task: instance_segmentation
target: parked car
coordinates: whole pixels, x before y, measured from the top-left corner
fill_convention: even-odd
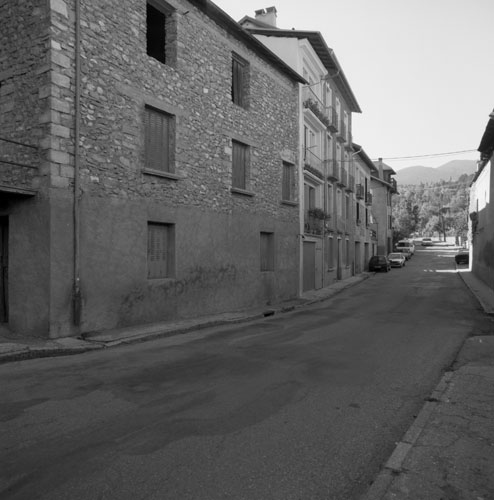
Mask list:
[[[382,271],[387,272],[391,269],[391,265],[386,255],[376,255],[372,256],[369,262],[369,271],[374,271],[374,272],[378,271]]]
[[[406,262],[406,259],[404,253],[399,252],[389,253],[388,257],[391,267],[404,267]]]
[[[415,248],[414,244],[411,242],[407,240],[400,240],[395,246],[395,252],[400,252],[404,253],[407,260],[414,254]]]
[[[468,265],[469,263],[469,251],[467,250],[462,250],[456,254],[455,257],[455,263],[458,265],[464,264]]]
[[[427,238],[423,238],[422,241],[421,245],[424,246],[432,246],[433,244],[432,240],[433,239],[425,237]]]

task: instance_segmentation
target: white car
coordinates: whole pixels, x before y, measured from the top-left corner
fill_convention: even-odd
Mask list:
[[[388,259],[391,265],[391,267],[404,267],[406,263],[406,258],[404,253],[398,252],[394,252],[396,253],[391,253],[388,255]]]

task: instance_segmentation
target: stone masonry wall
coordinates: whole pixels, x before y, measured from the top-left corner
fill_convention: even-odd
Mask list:
[[[83,331],[225,311],[292,298],[297,294],[298,266],[298,205],[281,203],[282,159],[298,165],[298,84],[189,2],[171,0],[175,35],[174,60],[165,65],[146,55],[146,1],[95,1],[81,2],[81,127],[80,131],[81,219],[81,280],[83,295]],[[39,91],[51,104],[46,117],[50,132],[44,143],[53,199],[69,199],[74,175],[74,0],[51,0],[51,35],[49,57],[50,85]],[[144,173],[144,108],[148,104],[176,116],[175,178]],[[146,224],[148,220],[176,224],[176,278],[163,280],[146,280]],[[250,145],[250,196],[232,193],[232,138]],[[250,107],[246,110],[231,102],[231,63],[232,51],[248,61],[250,76]],[[63,308],[70,307],[70,291],[65,275],[70,274],[69,255],[64,266],[56,265],[51,276],[63,282],[52,295],[56,336],[63,335],[64,323],[69,320]],[[276,234],[276,271],[259,273],[259,234],[261,230]],[[68,232],[57,248],[60,255],[66,254]],[[68,219],[52,216],[58,232]],[[67,203],[57,203],[52,209],[66,210]]]
[[[1,2],[0,7],[0,159],[4,160],[0,165],[0,184],[14,188],[27,189],[37,189],[40,184],[39,172],[40,162],[39,145],[46,132],[46,127],[40,123],[40,116],[43,110],[43,103],[39,98],[39,90],[47,81],[47,68],[46,51],[49,43],[48,30],[48,11],[43,0],[32,0],[20,2]],[[1,139],[6,139],[28,145],[15,144]]]

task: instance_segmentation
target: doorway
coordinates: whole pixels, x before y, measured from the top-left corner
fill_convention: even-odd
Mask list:
[[[315,288],[315,264],[316,246],[315,242],[303,242],[303,291],[311,290]]]

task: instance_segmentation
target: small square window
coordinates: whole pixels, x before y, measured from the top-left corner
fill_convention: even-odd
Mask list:
[[[232,90],[231,88],[232,101],[239,106],[246,108],[248,107],[249,87],[249,66],[247,62],[235,54],[233,54],[232,59]]]
[[[148,263],[148,279],[170,278],[174,276],[175,254],[175,235],[174,230],[175,226],[172,224],[167,224],[148,222],[147,265]]]
[[[260,232],[260,271],[274,271],[274,234],[269,232]]]
[[[240,142],[233,140],[232,143],[232,187],[244,190],[248,189],[249,165],[249,146]]]
[[[163,172],[174,173],[174,164],[173,160],[174,154],[173,144],[174,130],[174,117],[168,114],[151,107],[145,106],[145,169]]]
[[[176,22],[173,8],[163,2],[158,2],[154,0],[146,2],[146,54],[164,64],[171,65],[175,64],[177,55],[176,42],[177,37],[176,34]]]

